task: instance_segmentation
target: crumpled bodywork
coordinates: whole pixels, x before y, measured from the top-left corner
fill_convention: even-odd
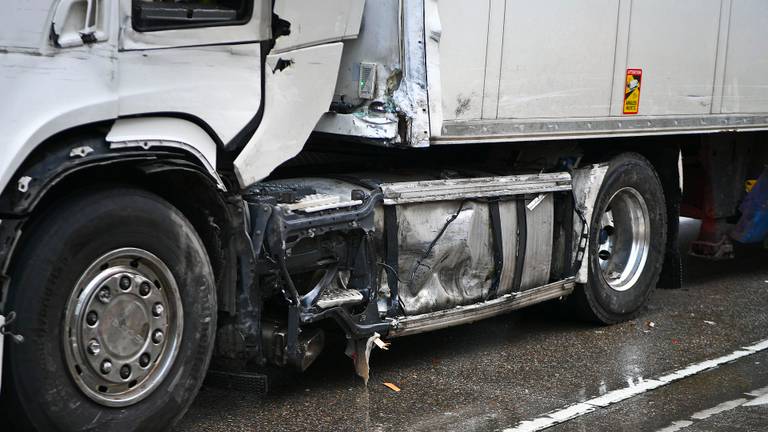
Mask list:
[[[402,282],[400,296],[405,314],[419,314],[458,305],[474,303],[488,295],[494,275],[494,266],[488,207],[485,203],[451,201],[431,203],[402,205],[398,208],[399,242],[400,246],[399,265],[399,274]],[[455,219],[447,223],[455,215]]]

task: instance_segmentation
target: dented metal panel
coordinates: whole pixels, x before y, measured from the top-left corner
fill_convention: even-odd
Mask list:
[[[581,253],[585,254],[588,249],[588,238],[581,238],[585,223],[590,224],[592,219],[593,209],[603,181],[609,167],[607,164],[596,164],[581,169],[575,170],[573,176],[573,192],[576,205],[576,210],[578,214],[574,214],[574,244],[578,245],[576,250],[574,250],[575,260],[581,263],[577,271],[576,278],[576,282],[585,284],[588,280],[588,260]]]
[[[398,111],[405,117],[406,127],[405,140],[410,146],[417,147],[429,146],[430,130],[429,103],[427,76],[425,26],[425,7],[424,2],[429,0],[402,0],[403,45],[403,78],[393,97]],[[430,39],[434,42],[434,38]]]
[[[403,75],[400,50],[401,30],[399,0],[379,0],[366,2],[363,16],[362,31],[357,39],[345,41],[341,64],[333,101],[336,107],[335,112],[325,114],[318,123],[315,130],[319,132],[356,137],[392,144],[400,142],[398,113],[392,99],[394,92],[400,85]],[[363,63],[373,65],[376,70],[372,96],[367,100],[360,97],[360,70]]]
[[[486,297],[490,290],[494,272],[494,266],[487,204],[472,202],[442,202],[397,206],[399,254],[400,296],[401,303],[406,315],[420,314],[464,304],[471,304]]]
[[[261,125],[233,163],[241,186],[245,187],[262,179],[271,173],[278,165],[299,153],[320,117],[327,111],[332,99],[343,46],[341,42],[296,50],[267,56],[265,100],[266,107]]]

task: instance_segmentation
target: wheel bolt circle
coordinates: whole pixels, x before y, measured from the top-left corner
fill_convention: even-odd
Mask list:
[[[109,287],[105,286],[104,285],[99,291],[97,295],[99,301],[105,304],[110,302],[112,297],[111,291],[110,291]]]
[[[104,360],[101,365],[100,370],[102,374],[109,374],[112,370],[112,365],[111,361],[107,360]]]
[[[127,276],[122,276],[119,281],[119,285],[122,290],[128,290],[131,286],[131,278]]]
[[[129,365],[123,365],[120,370],[120,375],[122,379],[128,379],[131,375],[131,369]]]
[[[97,340],[93,339],[88,343],[87,350],[89,354],[93,355],[97,355],[101,352],[100,344]]]
[[[153,316],[157,318],[158,317],[159,317],[163,314],[164,310],[163,304],[159,303],[155,303],[153,306],[152,311]]]
[[[139,292],[141,296],[146,296],[150,294],[151,288],[149,283],[145,281],[140,284]]]
[[[86,318],[86,322],[89,326],[93,326],[97,324],[98,320],[98,315],[95,311],[91,311],[87,313]]]
[[[147,353],[145,353],[141,355],[139,359],[139,365],[142,367],[146,367],[149,365],[150,361],[150,355]]]
[[[155,330],[153,333],[152,337],[152,341],[156,344],[158,344],[162,342],[164,338],[164,333],[160,330]]]

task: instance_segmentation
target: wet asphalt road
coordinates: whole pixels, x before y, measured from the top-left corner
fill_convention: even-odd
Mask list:
[[[734,352],[741,347],[768,338],[768,252],[757,247],[739,247],[737,261],[711,262],[687,259],[684,289],[655,291],[646,311],[636,320],[606,328],[574,321],[560,314],[557,308],[544,305],[469,325],[393,340],[389,351],[375,351],[371,360],[371,379],[367,387],[355,376],[351,362],[343,353],[343,345],[330,347],[305,374],[282,371],[272,375],[267,396],[206,386],[178,427],[178,431],[315,431],[497,431],[589,399],[699,362]],[[762,351],[567,421],[547,430],[556,431],[768,431],[768,404],[756,395],[768,392],[768,351]],[[692,236],[697,226],[689,221],[684,224],[684,236]],[[398,393],[382,385],[388,381],[402,388]]]

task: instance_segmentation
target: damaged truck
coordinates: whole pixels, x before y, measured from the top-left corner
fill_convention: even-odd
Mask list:
[[[654,287],[679,288],[682,272],[677,240],[680,214],[705,220],[694,253],[720,259],[733,254],[730,226],[740,219],[745,180],[757,179],[768,160],[765,143],[768,126],[768,2],[761,0],[518,0],[4,0],[0,17],[0,351],[2,378],[0,413],[13,428],[47,430],[167,430],[190,406],[211,364],[228,374],[274,365],[308,369],[332,335],[344,336],[357,373],[367,380],[370,350],[396,338],[467,323],[550,300],[591,321],[608,325],[640,315]]]

